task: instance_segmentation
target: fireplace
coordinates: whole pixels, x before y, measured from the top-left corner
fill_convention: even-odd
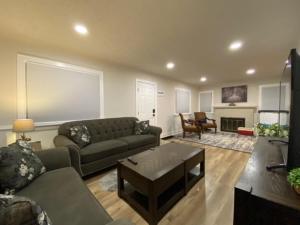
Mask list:
[[[221,131],[232,132],[237,132],[238,127],[245,127],[245,118],[231,117],[221,117]]]

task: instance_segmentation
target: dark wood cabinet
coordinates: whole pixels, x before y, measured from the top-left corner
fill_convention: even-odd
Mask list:
[[[234,194],[234,225],[300,225],[300,196],[295,193],[287,182],[287,173],[286,169],[279,169],[271,171],[266,170],[266,166],[271,163],[279,163],[283,161],[280,148],[285,146],[269,143],[267,138],[259,138],[255,146],[253,153],[246,166],[244,171],[235,187]]]

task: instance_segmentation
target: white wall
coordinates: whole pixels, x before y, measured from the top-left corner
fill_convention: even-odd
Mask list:
[[[258,77],[256,81],[250,82],[244,82],[228,83],[220,85],[203,87],[200,87],[200,91],[204,91],[213,90],[214,100],[214,105],[221,106],[228,106],[228,103],[222,103],[222,88],[225,87],[230,87],[234,86],[247,85],[248,92],[247,97],[247,102],[243,103],[236,103],[237,106],[258,106],[259,102],[259,86],[261,85],[270,84],[274,84],[279,83],[280,79],[280,77],[277,78],[279,79],[262,80],[261,82],[259,78]]]
[[[162,127],[164,136],[180,131],[179,118],[174,116],[175,104],[175,87],[191,89],[192,93],[192,111],[197,111],[198,107],[198,88],[187,84],[152,74],[122,66],[113,64],[103,61],[96,60],[94,56],[88,56],[80,55],[75,52],[58,49],[53,46],[49,46],[41,44],[34,45],[11,40],[0,39],[0,124],[10,127],[17,115],[17,106],[16,102],[17,98],[16,78],[17,74],[16,70],[17,54],[21,53],[54,60],[90,68],[103,71],[104,75],[104,113],[105,117],[135,116],[135,85],[136,79],[142,79],[157,82],[158,90],[163,90],[166,94],[162,97],[158,97],[158,126]],[[28,134],[35,141],[41,140],[43,148],[48,148],[53,146],[52,141],[57,132],[57,127],[44,127]],[[0,147],[15,139],[15,134],[8,129],[4,130],[0,130]]]
[[[261,85],[270,84],[274,84],[279,83],[280,78],[278,76],[278,79],[265,80],[261,81],[257,81],[258,79],[256,81],[250,82],[244,82],[228,83],[226,84],[213,86],[203,87],[200,88],[200,91],[204,91],[213,90],[213,97],[214,105],[217,106],[229,106],[229,103],[222,103],[222,87],[230,87],[234,86],[247,85],[247,91],[248,89],[247,98],[247,102],[241,103],[236,103],[236,106],[253,106],[258,107],[259,105],[259,86]],[[254,120],[251,120],[251,124],[246,124],[250,127],[251,127],[255,124],[254,123],[258,122],[258,112],[253,115]],[[209,113],[207,117],[217,119],[218,116],[213,113]],[[237,107],[237,109],[236,107],[237,112],[232,114],[233,115],[239,112],[238,111],[238,110],[243,111]],[[221,123],[217,120],[217,124]],[[235,106],[230,109],[235,109]]]

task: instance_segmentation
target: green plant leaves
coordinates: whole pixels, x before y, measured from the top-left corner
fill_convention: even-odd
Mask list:
[[[296,169],[291,170],[288,175],[287,179],[289,183],[293,186],[297,188],[300,188],[300,168],[296,168]]]
[[[276,137],[287,138],[289,133],[288,132],[288,126],[281,126],[277,123],[270,125],[258,123],[255,128],[256,134],[260,136],[265,136]]]

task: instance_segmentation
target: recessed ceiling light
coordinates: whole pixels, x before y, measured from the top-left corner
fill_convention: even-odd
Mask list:
[[[239,41],[235,41],[231,43],[229,47],[230,50],[233,51],[240,49],[243,45],[243,42]]]
[[[172,62],[169,62],[166,64],[166,68],[169,69],[169,70],[174,68],[175,66],[176,65]]]
[[[88,34],[88,30],[87,30],[86,26],[85,26],[81,24],[77,24],[74,26],[74,30],[78,33],[82,35],[84,35]]]
[[[289,64],[289,60],[287,59],[285,62],[285,64]]]
[[[246,72],[247,75],[252,75],[256,73],[256,70],[252,68],[250,70],[249,68]]]
[[[203,82],[207,81],[207,78],[206,77],[202,77],[201,76],[200,81]]]

